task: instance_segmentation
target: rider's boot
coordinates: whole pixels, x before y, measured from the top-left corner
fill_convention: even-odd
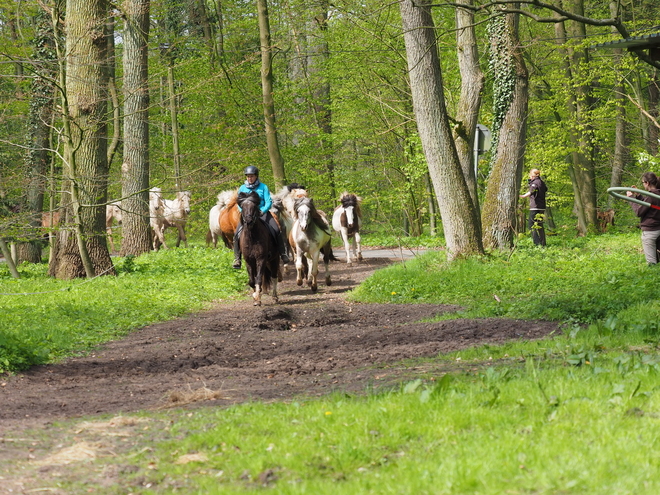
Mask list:
[[[234,251],[234,260],[231,268],[237,269],[241,269],[241,252],[240,245],[239,241],[242,228],[242,224],[239,225],[236,230],[234,237],[234,243],[233,247]]]
[[[283,263],[286,264],[290,262],[290,260],[287,254],[286,245],[285,247],[283,236],[280,231],[276,237],[277,237],[278,250],[279,250],[280,257]]]

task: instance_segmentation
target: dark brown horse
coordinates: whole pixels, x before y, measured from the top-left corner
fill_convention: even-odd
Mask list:
[[[261,305],[261,294],[272,288],[272,296],[275,302],[278,303],[277,282],[281,281],[280,262],[277,246],[268,226],[261,220],[260,199],[257,193],[252,192],[248,194],[244,193],[238,193],[237,202],[241,209],[241,219],[243,226],[239,241],[242,255],[245,262],[249,278],[249,284],[253,291],[254,306]]]

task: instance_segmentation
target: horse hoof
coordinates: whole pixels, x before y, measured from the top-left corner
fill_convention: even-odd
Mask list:
[[[313,285],[311,287],[312,292],[315,293],[317,292],[318,288],[317,286]]]
[[[296,283],[297,283],[298,286],[302,286],[303,284],[303,283],[302,279],[298,279]]]
[[[326,284],[327,286],[331,286],[332,284],[332,282],[330,278],[326,279]]]
[[[351,262],[347,262],[347,266],[350,267],[354,266],[353,265],[353,263]]]
[[[274,297],[273,299],[275,304],[279,303],[279,299],[278,297]]]
[[[255,301],[253,305],[256,306],[261,306],[261,301]]]

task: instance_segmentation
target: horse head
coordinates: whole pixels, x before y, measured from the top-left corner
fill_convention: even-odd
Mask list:
[[[157,187],[153,187],[149,193],[149,207],[151,216],[154,216],[157,212],[162,214],[163,210],[163,201],[161,193],[161,189]]]
[[[260,202],[260,196],[255,192],[245,193],[241,191],[238,195],[238,205],[241,209],[241,216],[243,223],[249,227],[255,224],[256,220],[261,216],[261,212],[259,208]]]
[[[358,220],[355,218],[360,215],[359,206],[361,198],[351,193],[344,192],[340,198],[341,205],[346,215],[347,226],[352,229]]]
[[[314,207],[311,198],[307,197],[297,198],[294,202],[294,208],[295,216],[299,224],[300,228],[305,232],[309,226],[312,213]]]
[[[179,202],[180,209],[184,212],[185,216],[189,215],[191,211],[190,207],[191,193],[190,191],[177,191],[177,199]]]

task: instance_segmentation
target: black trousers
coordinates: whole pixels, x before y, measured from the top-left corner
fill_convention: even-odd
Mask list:
[[[528,226],[531,232],[533,242],[536,245],[546,246],[546,237],[544,229],[545,210],[530,210],[530,213],[528,222]]]

